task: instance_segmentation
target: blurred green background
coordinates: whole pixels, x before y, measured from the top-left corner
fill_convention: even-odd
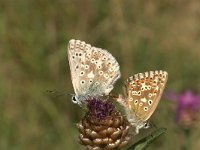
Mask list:
[[[169,74],[169,78],[166,90],[173,90],[178,92],[187,89],[191,89],[196,92],[200,91],[200,7],[200,0],[154,0],[135,0],[137,1],[128,0],[124,1],[120,0],[100,1],[86,0],[82,1],[73,0],[0,0],[0,150],[39,150],[48,149],[52,150],[85,149],[77,143],[78,132],[75,125],[83,115],[81,109],[70,101],[70,96],[52,96],[44,91],[49,90],[60,91],[66,93],[73,93],[73,89],[71,81],[69,66],[67,58],[67,45],[69,40],[73,38],[83,40],[95,46],[107,49],[118,61],[121,67],[122,77],[115,86],[113,93],[122,92],[122,83],[128,77],[136,73],[150,70],[161,69],[166,70]],[[167,133],[156,141],[150,148],[156,150],[180,149],[184,141],[181,131],[174,121],[175,107],[175,103],[162,99],[156,111],[151,119],[156,126],[169,128]],[[200,130],[197,126],[192,135],[192,141],[191,149],[195,150],[200,148]]]

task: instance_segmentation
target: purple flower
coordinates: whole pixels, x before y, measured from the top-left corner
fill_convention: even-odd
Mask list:
[[[106,117],[111,115],[115,110],[115,108],[112,102],[107,100],[103,100],[98,98],[92,97],[93,98],[89,98],[87,101],[87,105],[89,112],[90,116],[98,119],[104,119]]]
[[[179,95],[173,92],[168,92],[166,95],[167,98],[173,100],[175,100],[177,102],[176,117],[176,122],[179,123],[183,124],[187,126],[190,125],[196,120],[197,116],[197,112],[200,108],[200,96],[193,94],[194,93],[190,90],[188,90],[180,94]]]

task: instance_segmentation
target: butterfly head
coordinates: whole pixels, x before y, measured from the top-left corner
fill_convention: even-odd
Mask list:
[[[73,103],[77,104],[78,103],[77,99],[75,95],[72,95],[71,99]]]
[[[135,128],[136,135],[137,134],[138,134],[140,129],[146,129],[150,127],[150,124],[148,122],[138,121],[136,122],[131,122],[132,126],[136,127]]]
[[[71,99],[74,104],[78,104],[81,105],[83,103],[81,102],[79,97],[76,96],[78,95],[73,94],[71,98]]]
[[[150,125],[148,122],[144,122],[144,124],[143,128],[147,129],[148,127],[149,129]]]
[[[71,96],[71,101],[75,104],[77,104],[81,106],[84,104],[87,104],[87,100],[91,98],[92,97],[88,94],[83,96],[84,95],[81,95],[71,94],[72,98]]]

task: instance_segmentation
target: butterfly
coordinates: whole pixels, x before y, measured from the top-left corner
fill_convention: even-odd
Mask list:
[[[118,63],[114,57],[107,51],[103,49],[92,46],[88,44],[83,41],[73,39],[69,41],[68,48],[68,57],[71,74],[72,82],[74,89],[75,93],[76,94],[72,96],[72,102],[80,104],[84,103],[88,96],[89,97],[95,97],[99,96],[108,95],[111,91],[116,80],[120,78],[120,68]]]
[[[147,122],[147,121],[151,116],[155,110],[156,109],[161,97],[167,81],[168,75],[169,74],[165,71],[159,70],[161,71],[151,71],[143,73],[138,73],[131,77],[129,77],[125,83],[125,95],[127,96],[123,97],[121,94],[117,100],[123,106],[124,106],[127,117],[129,121],[136,129],[136,133],[139,133],[139,129],[144,128],[148,128],[149,126]]]

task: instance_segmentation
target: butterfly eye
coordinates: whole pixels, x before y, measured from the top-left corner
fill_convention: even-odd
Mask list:
[[[76,97],[74,96],[72,96],[72,102],[74,103],[78,103]]]
[[[150,128],[149,123],[144,123],[144,128],[149,128],[149,126]]]

